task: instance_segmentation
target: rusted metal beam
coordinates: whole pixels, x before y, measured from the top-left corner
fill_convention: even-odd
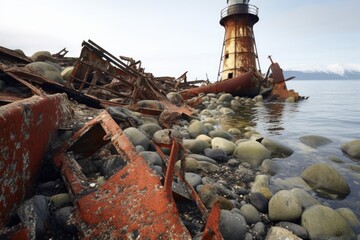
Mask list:
[[[1,193],[0,200],[0,227],[4,227],[7,222],[10,215],[14,214],[19,204],[23,201],[31,186],[37,178],[40,171],[41,164],[49,145],[51,138],[56,131],[58,126],[61,124],[65,106],[67,99],[65,94],[57,94],[46,96],[35,96],[31,98],[14,102],[0,108],[0,143],[2,147],[0,154],[0,189]]]
[[[24,55],[20,53],[17,51],[5,48],[0,46],[0,62],[7,64],[27,64],[32,62],[31,60]]]
[[[253,97],[257,95],[259,91],[260,87],[260,82],[256,77],[253,72],[248,72],[242,74],[237,77],[222,81],[217,82],[206,86],[195,88],[185,90],[180,93],[184,99],[188,99],[192,97],[196,96],[200,93],[217,93],[224,92],[233,94],[235,96],[246,96]]]

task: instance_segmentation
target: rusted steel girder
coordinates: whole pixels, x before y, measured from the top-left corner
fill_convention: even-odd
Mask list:
[[[144,159],[137,153],[133,145],[108,113],[104,111],[73,136],[69,145],[60,151],[54,160],[56,166],[60,168],[65,181],[76,202],[76,218],[75,222],[80,232],[80,237],[87,239],[105,238],[110,239],[146,238],[151,239],[191,239],[189,233],[181,221],[169,187],[168,182],[172,181],[173,174],[168,172],[165,180],[166,186],[162,185],[159,177],[155,175]],[[88,179],[81,171],[80,167],[71,155],[89,156],[110,141],[111,141],[121,157],[127,161],[127,165],[112,176],[102,185],[98,186],[92,179]],[[174,155],[178,147],[175,142],[169,162],[177,159]],[[173,163],[168,163],[171,169]]]
[[[46,96],[38,96],[9,104],[0,108],[0,143],[2,147],[0,154],[0,190],[1,194],[0,199],[0,228],[7,224],[9,216],[14,214],[19,204],[23,201],[31,186],[37,178],[41,168],[42,161],[48,148],[51,138],[61,123],[67,98],[65,94],[57,94]]]

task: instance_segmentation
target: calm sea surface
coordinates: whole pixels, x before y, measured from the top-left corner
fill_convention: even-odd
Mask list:
[[[344,200],[329,200],[317,196],[317,198],[334,208],[345,207],[351,208],[357,215],[360,220],[360,161],[352,160],[343,154],[340,147],[343,143],[360,138],[360,80],[295,80],[287,82],[288,89],[294,89],[303,96],[308,96],[309,99],[296,103],[266,103],[262,106],[240,109],[236,118],[228,122],[224,120],[225,128],[229,127],[227,124],[241,128],[247,126],[252,126],[264,136],[276,140],[289,146],[296,152],[288,158],[280,159],[275,159],[282,167],[282,171],[278,174],[272,177],[271,184],[276,186],[276,180],[299,176],[306,167],[314,163],[323,162],[335,167],[345,178],[350,186],[351,192]],[[307,135],[318,135],[331,139],[332,143],[315,149],[307,146],[300,142],[299,137]]]

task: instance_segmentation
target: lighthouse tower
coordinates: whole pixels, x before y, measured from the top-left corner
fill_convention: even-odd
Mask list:
[[[236,77],[245,72],[251,70],[260,70],[259,62],[253,29],[254,24],[258,22],[259,20],[257,7],[249,4],[249,0],[227,0],[228,6],[221,11],[221,18],[220,23],[225,29],[225,33],[218,76],[219,80],[224,80]]]

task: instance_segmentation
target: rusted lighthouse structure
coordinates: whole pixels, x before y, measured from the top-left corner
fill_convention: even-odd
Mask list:
[[[220,24],[225,28],[225,32],[218,75],[218,80],[224,80],[236,77],[249,70],[260,70],[259,62],[256,45],[254,34],[253,27],[259,20],[257,7],[249,4],[249,0],[227,0],[228,6],[221,11],[221,17]]]

